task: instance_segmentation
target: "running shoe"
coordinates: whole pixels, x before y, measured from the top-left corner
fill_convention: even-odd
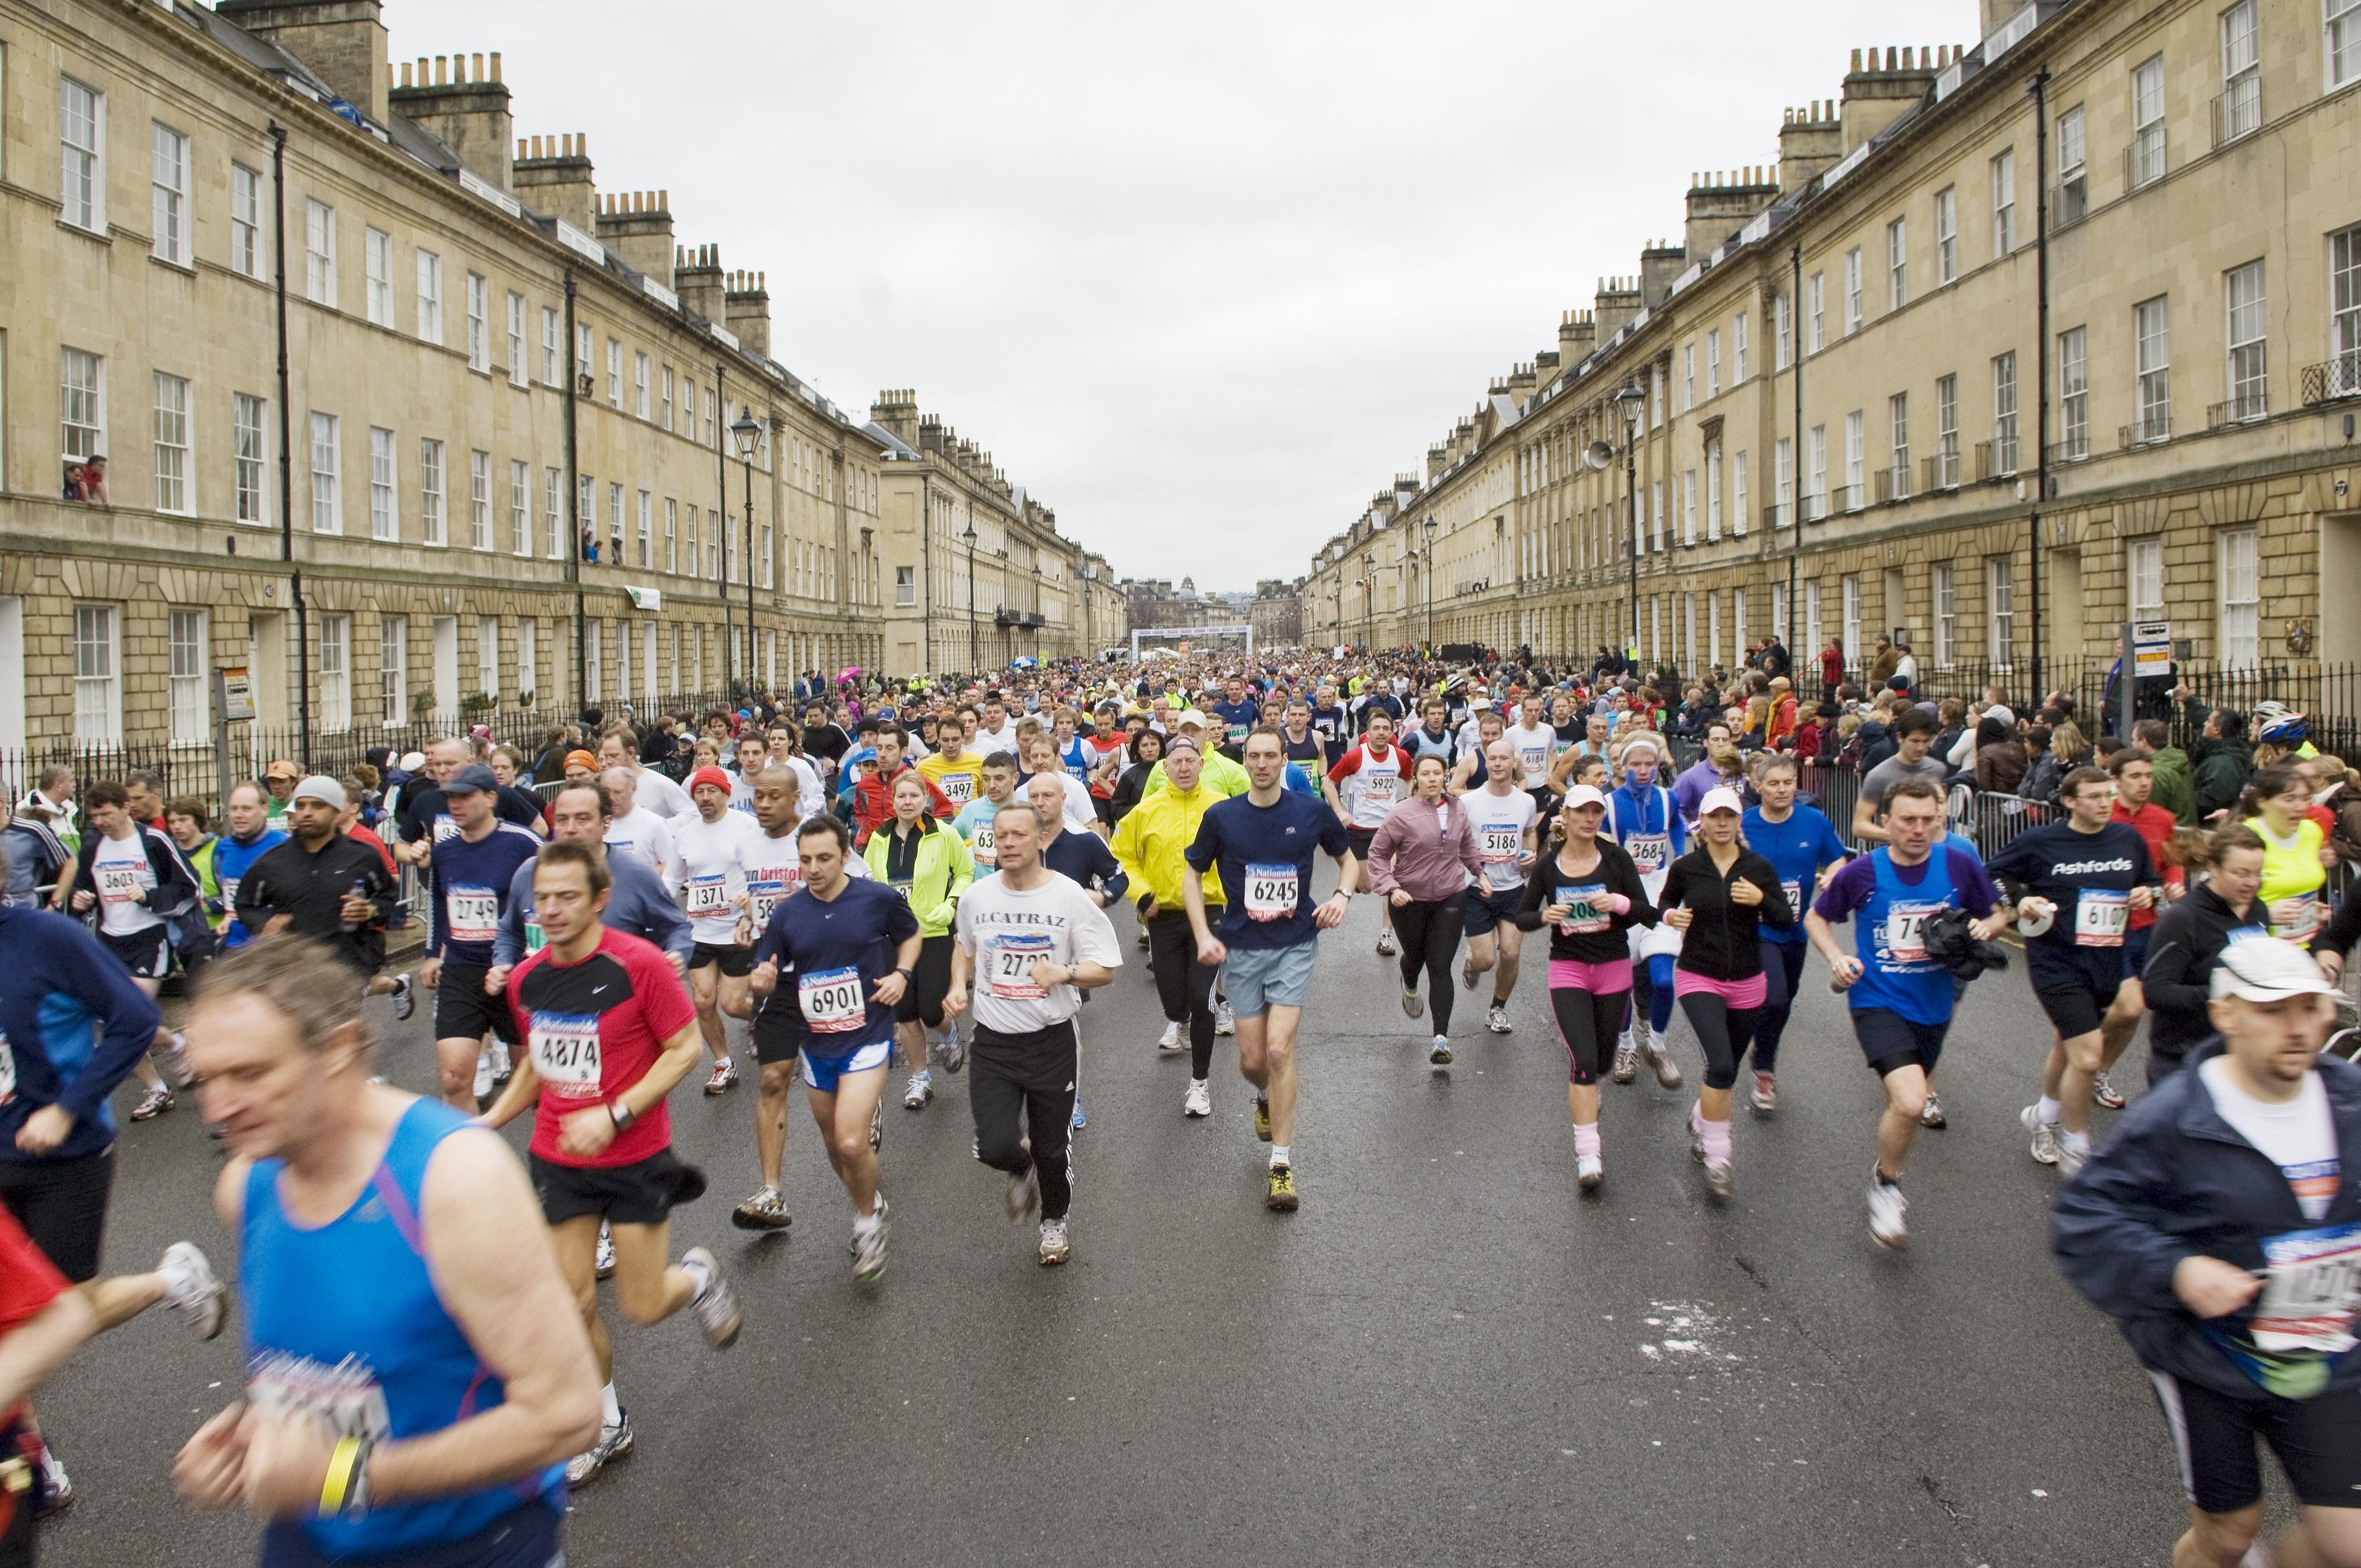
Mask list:
[[[1489,1007],[1487,1014],[1487,1027],[1488,1031],[1497,1035],[1505,1035],[1512,1032],[1512,1026],[1505,1005],[1496,1001]]]
[[[1871,1234],[1879,1244],[1890,1249],[1899,1250],[1906,1246],[1907,1235],[1905,1216],[1908,1203],[1898,1185],[1879,1180],[1873,1171],[1868,1200]]]
[[[1060,1266],[1067,1262],[1071,1255],[1068,1223],[1064,1219],[1041,1221],[1037,1259],[1043,1267]]]
[[[1706,1184],[1709,1193],[1717,1198],[1729,1198],[1733,1190],[1732,1170],[1730,1164],[1709,1162],[1705,1165]]]
[[[1267,1095],[1257,1095],[1255,1100],[1254,1117],[1254,1128],[1258,1140],[1267,1143],[1272,1141],[1272,1129],[1269,1113],[1269,1102]]]
[[[170,1036],[167,1069],[170,1081],[181,1090],[188,1090],[193,1082],[193,1074],[187,1062],[187,1044],[185,1035],[176,1031]]]
[[[1689,1154],[1693,1161],[1702,1165],[1706,1159],[1706,1151],[1700,1125],[1693,1111],[1688,1124]]]
[[[731,1285],[710,1249],[698,1245],[683,1254],[683,1264],[702,1268],[708,1279],[704,1289],[690,1304],[710,1345],[723,1349],[736,1343],[742,1326],[742,1310]]]
[[[738,1071],[733,1059],[725,1058],[716,1061],[704,1091],[708,1096],[719,1096],[738,1083]]]
[[[904,1108],[915,1112],[923,1110],[934,1096],[930,1072],[923,1069],[909,1075],[902,1101]]]
[[[1158,1049],[1164,1053],[1174,1053],[1182,1048],[1181,1027],[1178,1022],[1168,1022],[1158,1042]]]
[[[882,1195],[877,1198],[875,1212],[876,1224],[865,1232],[856,1232],[852,1244],[854,1278],[863,1282],[873,1282],[882,1277],[886,1268],[889,1218],[889,1206]]]
[[[1376,951],[1379,956],[1390,957],[1398,955],[1398,948],[1394,935],[1390,930],[1382,930],[1377,941]]]
[[[1480,972],[1475,969],[1471,962],[1464,962],[1461,972],[1461,978],[1464,989],[1473,991],[1477,986],[1480,978]]]
[[[160,1084],[147,1091],[128,1115],[132,1122],[146,1122],[174,1109],[176,1102],[173,1094],[168,1087]]]
[[[2055,1163],[2060,1175],[2070,1180],[2078,1175],[2089,1158],[2088,1146],[2077,1148],[2070,1144],[2065,1136],[2061,1135],[2057,1139],[2057,1156]]]
[[[505,1042],[495,1038],[490,1047],[491,1080],[495,1089],[504,1087],[513,1077],[513,1069],[509,1048]]]
[[[737,1206],[731,1216],[731,1223],[736,1228],[748,1231],[767,1232],[785,1229],[792,1223],[791,1216],[778,1190],[766,1185]]]
[[[1078,1131],[1086,1127],[1087,1120],[1082,1102],[1077,1098],[1070,1124],[1070,1130]]]
[[[1214,1015],[1214,1032],[1219,1037],[1235,1036],[1235,1028],[1234,1011],[1230,1003],[1225,999],[1216,999],[1213,1004]]]
[[[489,1054],[479,1050],[473,1079],[473,1093],[479,1111],[485,1109],[489,1103],[495,1092]]]
[[[198,1339],[210,1341],[218,1335],[226,1318],[226,1294],[204,1254],[192,1244],[181,1240],[166,1247],[156,1271],[167,1286],[164,1304],[185,1318]]]
[[[569,1460],[565,1476],[570,1487],[580,1487],[597,1476],[609,1462],[623,1457],[631,1452],[635,1438],[625,1409],[620,1422],[611,1426],[602,1425],[593,1447]]]
[[[1601,1157],[1593,1155],[1577,1156],[1577,1186],[1584,1192],[1597,1191],[1603,1179],[1603,1161]]]
[[[1433,1036],[1428,1058],[1431,1065],[1437,1067],[1448,1067],[1454,1058],[1452,1050],[1446,1036],[1439,1034]]]
[[[1406,1016],[1415,1019],[1422,1016],[1424,1010],[1423,999],[1415,987],[1404,987],[1401,995],[1401,1004]]]
[[[396,977],[392,995],[393,1013],[397,1021],[406,1021],[413,1015],[416,1006],[415,989],[412,976],[406,974]]]
[[[2030,1155],[2037,1163],[2055,1166],[2059,1161],[2058,1130],[2055,1124],[2041,1122],[2037,1105],[2028,1105],[2020,1112],[2019,1124],[2030,1135]]]
[[[883,1116],[883,1100],[873,1109],[869,1142],[873,1154],[881,1150],[884,1134],[884,1124]]]
[[[1775,1079],[1773,1072],[1757,1071],[1752,1074],[1753,1081],[1751,1098],[1752,1108],[1757,1113],[1766,1114],[1774,1113],[1777,1107]]]
[[[1666,1046],[1668,1036],[1651,1028],[1644,1051],[1650,1066],[1660,1086],[1667,1090],[1676,1090],[1682,1086],[1683,1077],[1680,1068],[1672,1058]]]
[[[1150,935],[1144,926],[1137,934],[1137,945],[1143,949],[1150,948]]]
[[[1038,1176],[1034,1168],[1028,1166],[1025,1172],[1008,1177],[1005,1199],[1006,1212],[1011,1222],[1020,1223],[1030,1219],[1038,1212],[1039,1192]]]
[[[1211,1112],[1210,1088],[1206,1080],[1191,1080],[1184,1096],[1184,1116],[1191,1119],[1208,1117]]]
[[[929,1043],[928,1056],[931,1064],[940,1066],[947,1075],[958,1075],[966,1065],[967,1047],[954,1028],[939,1039]]]
[[[610,1230],[607,1223],[602,1221],[598,1234],[594,1264],[594,1277],[602,1280],[611,1277],[617,1267]]]
[[[1294,1212],[1298,1207],[1299,1200],[1290,1165],[1272,1165],[1268,1170],[1265,1207],[1274,1212]]]
[[[75,1496],[71,1481],[54,1449],[44,1444],[35,1477],[36,1484],[33,1514],[36,1520],[49,1519],[71,1507]]]
[[[2097,1103],[2112,1110],[2120,1110],[2126,1104],[2125,1096],[2112,1083],[2108,1071],[2102,1069],[2093,1075],[2093,1099]]]
[[[1635,1080],[1638,1056],[1636,1046],[1631,1034],[1627,1032],[1620,1036],[1610,1073],[1611,1081],[1620,1084],[1630,1084]]]
[[[1941,1130],[1948,1126],[1947,1118],[1935,1091],[1930,1087],[1927,1093],[1919,1119],[1921,1126],[1932,1130]]]

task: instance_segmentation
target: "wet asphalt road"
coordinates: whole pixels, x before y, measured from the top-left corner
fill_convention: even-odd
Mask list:
[[[1738,1115],[1735,1198],[1712,1202],[1686,1151],[1686,1091],[1608,1086],[1605,1193],[1577,1196],[1559,1047],[1533,963],[1512,1001],[1515,1034],[1491,1037],[1463,992],[1449,1074],[1426,1067],[1427,1022],[1405,1019],[1367,899],[1324,949],[1303,1034],[1299,1213],[1266,1213],[1248,1095],[1222,1041],[1211,1121],[1182,1120],[1186,1057],[1159,1058],[1154,992],[1122,915],[1128,968],[1088,1006],[1072,1264],[1044,1271],[1000,1210],[1000,1178],[972,1162],[963,1080],[919,1115],[890,1107],[883,1171],[895,1217],[890,1273],[873,1290],[850,1279],[848,1209],[797,1099],[787,1153],[792,1233],[758,1240],[729,1228],[728,1210],[753,1183],[752,1089],[675,1096],[675,1139],[714,1190],[675,1217],[675,1247],[707,1242],[736,1273],[748,1317],[739,1346],[713,1353],[686,1319],[619,1335],[619,1380],[639,1450],[576,1497],[567,1548],[577,1568],[839,1561],[868,1564],[1608,1563],[1633,1565],[2166,1564],[2182,1509],[2160,1416],[2120,1338],[2069,1290],[2048,1259],[2045,1220],[2054,1176],[2027,1158],[2014,1117],[2033,1093],[2048,1031],[2016,969],[1971,989],[1939,1078],[1950,1129],[1922,1135],[1907,1175],[1912,1247],[1889,1255],[1867,1237],[1863,1198],[1878,1093],[1815,959],[1782,1062],[1777,1116]],[[81,1498],[45,1535],[43,1562],[67,1568],[250,1562],[251,1527],[189,1513],[169,1492],[175,1448],[237,1386],[237,1326],[205,1346],[160,1312],[107,1336],[53,1382],[43,1410]],[[111,1269],[142,1268],[175,1236],[232,1255],[206,1200],[216,1162],[187,1099],[178,1113],[126,1134],[106,1251]],[[433,1080],[426,1013],[398,1027],[377,1003],[389,1072],[413,1089]],[[1693,1084],[1701,1064],[1684,1023],[1675,1043]],[[2138,1045],[2117,1076],[2142,1081]]]

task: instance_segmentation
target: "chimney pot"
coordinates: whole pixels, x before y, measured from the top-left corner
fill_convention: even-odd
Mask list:
[[[500,51],[491,51],[489,58],[489,80],[496,84],[501,82],[502,79],[501,55]]]
[[[486,82],[485,56],[479,52],[471,55],[472,68],[472,79],[478,83]]]
[[[448,85],[448,77],[447,72],[448,56],[434,56],[434,85]]]

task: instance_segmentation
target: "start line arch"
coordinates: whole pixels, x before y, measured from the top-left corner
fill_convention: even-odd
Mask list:
[[[1254,654],[1254,630],[1250,623],[1135,629],[1130,635],[1132,661],[1136,665],[1140,660],[1143,638],[1159,644],[1180,643],[1183,651],[1194,651],[1188,646],[1200,641],[1212,642],[1224,638],[1243,638],[1246,658],[1251,661]]]

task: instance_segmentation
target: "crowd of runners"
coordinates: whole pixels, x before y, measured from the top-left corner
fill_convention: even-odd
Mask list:
[[[975,1142],[1043,1267],[1073,1258],[1084,1003],[1111,983],[1152,986],[1165,1025],[1153,1042],[1094,1036],[1091,1050],[1189,1053],[1180,1116],[1250,1115],[1267,1208],[1298,1210],[1298,1036],[1324,946],[1367,895],[1405,1015],[1423,1021],[1425,1071],[1450,1071],[1462,991],[1488,1034],[1511,1035],[1527,938],[1547,944],[1527,992],[1566,1054],[1568,1189],[1609,1202],[1609,1145],[1637,1135],[1611,1085],[1688,1085],[1687,1142],[1708,1202],[1741,1203],[1739,1117],[1779,1113],[1778,1051],[1803,987],[1838,991],[1883,1102],[1861,1141],[1867,1232],[1885,1250],[1910,1245],[1904,1168],[1919,1133],[1946,1125],[1936,1081],[1954,1015],[1978,990],[2029,983],[2052,1036],[2025,1064],[2026,1148],[2063,1177],[2052,1242],[2069,1278],[2124,1327],[2168,1414],[2193,1511],[2175,1563],[2238,1563],[2260,1524],[2257,1437],[2272,1446],[2305,1508],[2278,1563],[2361,1564],[2361,1075],[2330,1042],[2361,901],[2338,898],[2361,849],[2361,807],[2289,710],[2205,713],[2193,764],[2167,711],[2088,742],[2062,696],[2021,718],[1999,691],[1959,704],[1922,699],[1913,663],[1868,691],[1836,678],[1807,706],[1775,641],[1734,676],[1678,684],[1608,652],[1578,670],[1513,657],[1223,655],[888,683],[851,672],[709,714],[603,715],[507,746],[482,729],[329,773],[275,761],[215,803],[170,794],[152,773],[90,783],[55,767],[33,782],[0,843],[0,1568],[32,1562],[35,1519],[70,1504],[72,1484],[32,1401],[38,1384],[93,1335],[162,1305],[209,1338],[239,1309],[245,1393],[187,1439],[174,1480],[191,1504],[261,1518],[265,1564],[541,1565],[556,1560],[565,1495],[632,1448],[598,1281],[634,1326],[685,1314],[717,1350],[736,1342],[744,1314],[721,1258],[672,1245],[668,1218],[708,1183],[674,1151],[666,1104],[685,1079],[726,1096],[751,1058],[754,1184],[730,1218],[757,1235],[792,1224],[783,1166],[796,1082],[842,1194],[851,1274],[873,1288],[888,1274],[887,1105],[922,1115],[963,1074]],[[136,1276],[100,1273],[119,1088],[128,1121],[153,1120],[192,1091],[224,1160],[214,1198],[238,1264],[226,1285],[192,1240]],[[2037,731],[2051,769],[2005,843],[1960,832],[1960,798],[2000,782]],[[377,1013],[403,1021],[432,1004],[434,1082],[388,1083],[373,1057]],[[2093,1110],[2127,1104],[2111,1074],[2146,1021],[2147,1088],[2094,1144]],[[1229,1037],[1246,1092],[1216,1092]],[[530,1117],[523,1160],[495,1132]]]

